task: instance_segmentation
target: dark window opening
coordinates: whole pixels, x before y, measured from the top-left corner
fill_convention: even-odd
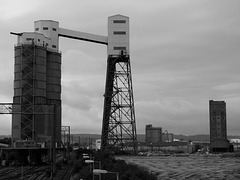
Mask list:
[[[126,47],[114,47],[114,50],[126,50]]]
[[[39,29],[40,28],[35,28],[35,31],[38,31]]]
[[[57,31],[57,29],[56,28],[52,28],[53,31]]]
[[[127,33],[124,31],[114,31],[113,34],[116,35],[125,35]]]
[[[126,21],[124,20],[113,20],[113,23],[126,23]]]
[[[48,30],[48,27],[43,27],[43,30]]]

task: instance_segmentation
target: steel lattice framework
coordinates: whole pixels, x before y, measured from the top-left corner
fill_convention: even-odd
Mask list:
[[[21,59],[20,73],[18,65],[16,69],[17,71],[15,75],[19,75],[19,78],[14,86],[18,95],[14,96],[14,103],[21,103],[21,139],[30,139],[34,140],[38,134],[35,135],[35,131],[34,127],[39,121],[34,122],[39,117],[34,115],[36,102],[45,104],[50,102],[56,104],[56,99],[60,108],[55,108],[57,112],[61,112],[61,102],[59,96],[61,92],[60,74],[61,72],[59,58],[56,59],[58,64],[48,61],[46,71],[47,75],[46,90],[48,95],[53,97],[45,102],[42,96],[44,92],[42,87],[38,89],[40,82],[45,81],[40,74],[36,73],[38,69],[41,73],[45,71],[43,67],[38,66],[38,49],[34,44],[34,42],[40,42],[45,49],[46,45],[52,50],[48,52],[57,52],[59,47],[59,37],[63,37],[80,40],[103,44],[108,46],[107,51],[108,56],[106,80],[104,106],[102,128],[102,151],[107,150],[113,151],[118,150],[128,150],[136,153],[137,147],[136,127],[133,94],[131,71],[129,53],[129,18],[120,14],[108,17],[108,36],[104,36],[66,29],[59,27],[58,21],[40,20],[34,22],[34,32],[10,33],[18,36],[18,43],[23,44],[29,44],[30,39],[33,41],[32,46],[21,45],[21,56],[16,56]],[[59,113],[55,113],[56,119],[62,115]],[[54,73],[49,70],[54,66]],[[39,75],[37,79],[35,75]]]
[[[21,119],[21,139],[30,139],[35,140],[34,125],[35,118],[34,109],[34,92],[35,70],[36,59],[35,54],[35,46],[34,44],[32,45],[22,45],[21,48],[22,59],[21,60],[21,85],[22,93],[20,99],[20,103],[22,104],[21,109],[22,114]]]
[[[132,79],[131,74],[130,59],[128,55],[122,55],[124,54],[116,56],[112,55],[108,57],[107,72],[106,79],[105,94],[103,119],[102,134],[102,151],[106,150],[110,150],[116,151],[116,149],[122,151],[134,151],[136,154],[137,146],[136,127],[134,107],[133,94]]]
[[[24,109],[27,109],[28,107],[28,105],[18,104],[20,103],[0,103],[0,114],[22,114],[23,112],[21,110],[21,106],[24,106]],[[28,114],[43,115],[54,115],[54,104],[44,104],[46,108],[47,107],[43,113],[42,108],[43,104],[35,104],[34,112],[24,112],[24,114]]]

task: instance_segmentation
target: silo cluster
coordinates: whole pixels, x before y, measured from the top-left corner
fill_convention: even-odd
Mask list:
[[[14,104],[18,104],[20,105],[13,108],[18,108],[21,112],[21,114],[13,114],[12,125],[12,134],[13,142],[23,141],[25,140],[29,141],[31,140],[37,142],[45,142],[54,136],[57,142],[60,142],[61,138],[61,53],[54,51],[52,51],[45,46],[37,43],[32,38],[32,41],[28,43],[22,43],[15,46],[15,54],[14,77],[14,95],[13,100]],[[21,146],[20,144],[15,146]]]

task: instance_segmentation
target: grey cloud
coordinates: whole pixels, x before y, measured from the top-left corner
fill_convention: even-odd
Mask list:
[[[9,83],[3,82],[4,86],[1,91],[1,96],[5,95],[7,99],[12,99],[11,85],[13,81],[13,46],[16,42],[16,38],[9,35],[10,31],[33,31],[33,20],[50,19],[59,21],[61,27],[71,29],[103,35],[107,35],[107,17],[119,13],[130,17],[130,28],[131,60],[134,94],[136,106],[137,128],[138,133],[144,133],[145,125],[151,123],[155,126],[160,126],[174,133],[184,133],[188,134],[203,133],[208,133],[208,99],[227,101],[228,123],[229,133],[237,133],[239,111],[237,107],[240,107],[239,79],[240,56],[239,52],[240,40],[240,1],[236,0],[193,0],[177,0],[167,1],[163,0],[143,1],[136,0],[128,1],[113,1],[109,0],[101,1],[93,0],[81,2],[75,1],[48,1],[44,0],[32,11],[27,11],[17,17],[0,19],[2,26],[0,35],[1,41],[1,67],[1,81],[9,81]],[[60,44],[63,60],[62,66],[63,72],[62,76],[63,122],[72,125],[76,132],[81,131],[99,132],[101,123],[107,58],[106,47],[95,44],[60,38]],[[57,2],[59,10],[54,12],[49,7],[53,7]],[[21,11],[25,11],[23,7]]]
[[[63,93],[62,100],[63,98],[63,103],[68,105],[69,107],[80,110],[80,111],[83,110],[87,111],[90,110],[91,106],[91,97],[93,94],[92,90],[84,85],[85,84],[81,84],[81,81],[71,81],[67,83],[64,83],[63,86]]]

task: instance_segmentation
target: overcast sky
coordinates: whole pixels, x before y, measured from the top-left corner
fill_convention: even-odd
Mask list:
[[[0,0],[0,85],[0,102],[12,102],[13,92],[14,46],[17,42],[16,36],[10,35],[10,31],[17,32],[33,31],[34,20],[52,20],[59,21],[60,27],[85,32],[102,35],[107,35],[107,17],[117,14],[121,14],[130,17],[130,55],[132,70],[135,106],[137,131],[140,134],[145,133],[145,124],[151,124],[157,127],[161,127],[171,133],[191,135],[198,134],[209,134],[209,100],[226,100],[227,112],[227,125],[228,135],[240,135],[240,0],[120,0],[67,0]],[[60,49],[62,53],[62,125],[71,126],[72,133],[101,133],[105,82],[107,59],[107,46],[69,39],[60,38]],[[11,134],[11,115],[0,115],[0,134]]]

